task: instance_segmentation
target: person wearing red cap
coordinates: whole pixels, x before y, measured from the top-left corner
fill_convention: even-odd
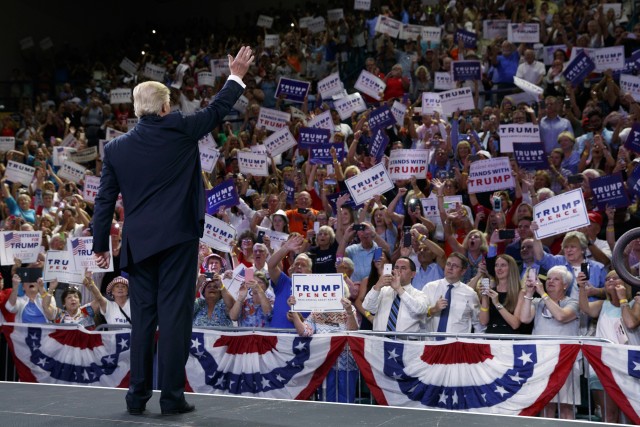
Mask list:
[[[588,215],[590,222],[588,226],[578,229],[584,233],[588,240],[588,247],[585,256],[586,259],[592,259],[606,265],[610,263],[612,255],[611,249],[606,241],[597,237],[600,232],[603,221],[602,215],[598,212],[594,211],[589,211]]]

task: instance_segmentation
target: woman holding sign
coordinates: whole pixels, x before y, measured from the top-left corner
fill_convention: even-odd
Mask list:
[[[27,192],[20,193],[17,198],[17,202],[12,195],[6,182],[6,178],[3,178],[0,182],[1,186],[2,196],[6,204],[10,214],[23,219],[31,224],[35,224],[36,218],[35,210],[31,209],[31,198]]]
[[[349,299],[349,290],[345,286],[343,298],[341,300],[344,312],[323,312],[313,311],[303,322],[296,312],[291,317],[297,332],[300,336],[309,337],[316,333],[326,333],[341,332],[347,330],[358,330],[358,324],[356,318],[356,311]],[[355,395],[358,374],[357,366],[349,350],[345,347],[333,368],[328,374],[326,380],[326,401],[333,402],[354,403]],[[290,306],[296,305],[296,297],[291,295],[286,302]]]

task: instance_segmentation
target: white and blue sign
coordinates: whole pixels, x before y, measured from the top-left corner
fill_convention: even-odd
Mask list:
[[[295,184],[293,181],[289,180],[285,180],[284,183],[284,190],[286,195],[287,203],[292,205],[295,201]]]
[[[640,153],[640,123],[635,122],[632,127],[630,131],[624,144],[624,147],[636,153]]]

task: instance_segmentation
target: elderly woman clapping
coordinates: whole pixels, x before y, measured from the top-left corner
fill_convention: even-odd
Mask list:
[[[229,316],[229,312],[235,303],[235,298],[231,295],[222,282],[222,277],[214,272],[210,279],[204,275],[200,275],[198,279],[200,298],[196,299],[194,307],[193,326],[197,327],[206,326],[232,326],[232,322]]]

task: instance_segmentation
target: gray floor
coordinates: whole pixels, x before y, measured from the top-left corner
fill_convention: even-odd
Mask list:
[[[337,404],[301,401],[291,401],[196,394],[189,394],[186,400],[196,405],[196,411],[187,415],[161,416],[157,393],[147,406],[147,412],[142,416],[131,416],[126,413],[124,398],[126,390],[102,388],[46,385],[24,383],[0,382],[0,393],[2,404],[0,408],[0,423],[3,427],[24,426],[89,426],[93,427],[126,425],[159,426],[291,426],[300,427],[323,426],[382,426],[405,427],[413,426],[464,427],[484,426],[499,427],[527,426],[552,427],[563,425],[605,425],[600,423],[574,422],[523,417],[497,416],[432,410],[394,408],[378,406]]]

